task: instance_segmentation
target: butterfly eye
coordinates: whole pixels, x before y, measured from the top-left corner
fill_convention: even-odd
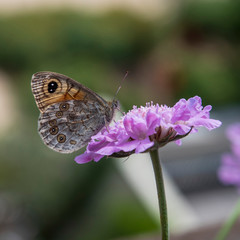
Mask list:
[[[58,142],[60,143],[64,143],[66,140],[66,136],[63,134],[59,134],[57,137]]]
[[[57,82],[53,81],[51,81],[48,85],[48,92],[50,93],[54,93],[58,87],[58,86]]]
[[[54,120],[51,120],[48,122],[50,126],[56,126],[57,122],[55,118]]]
[[[67,103],[61,103],[59,107],[60,110],[63,111],[67,111],[69,108],[69,104]]]
[[[57,134],[59,129],[58,128],[57,126],[54,126],[50,128],[49,131],[51,135],[56,135]]]
[[[63,116],[63,112],[61,111],[57,111],[56,114],[55,114],[57,118],[61,118]]]

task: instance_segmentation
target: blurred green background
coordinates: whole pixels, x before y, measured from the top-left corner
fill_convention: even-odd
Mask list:
[[[69,76],[100,94],[114,95],[126,71],[130,72],[123,84],[118,96],[124,110],[128,110],[134,105],[144,105],[148,101],[171,105],[180,98],[187,98],[197,95],[202,97],[204,105],[211,104],[216,109],[240,104],[239,84],[240,42],[240,1],[183,1],[176,7],[171,9],[168,13],[151,19],[128,11],[115,10],[99,14],[92,14],[75,10],[42,11],[24,12],[0,16],[0,101],[1,106],[0,133],[0,210],[0,225],[6,239],[77,240],[111,239],[157,231],[158,225],[143,207],[124,179],[111,159],[105,159],[97,163],[89,163],[85,165],[77,165],[73,159],[80,152],[67,155],[57,153],[45,147],[37,133],[37,121],[39,113],[31,93],[30,82],[32,74],[39,71],[55,71]],[[14,238],[12,233],[16,233],[24,238]]]

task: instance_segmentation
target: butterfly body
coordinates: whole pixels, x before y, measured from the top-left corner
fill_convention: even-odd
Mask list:
[[[118,106],[118,101],[108,102],[91,90],[70,78],[61,74],[50,72],[40,72],[33,75],[31,84],[36,103],[40,111],[40,116],[38,122],[38,127],[39,133],[44,143],[49,147],[56,151],[64,153],[70,153],[83,147],[90,141],[91,137],[101,130],[102,128],[110,123],[114,115],[114,111]]]

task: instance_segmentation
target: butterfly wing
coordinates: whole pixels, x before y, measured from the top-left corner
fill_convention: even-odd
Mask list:
[[[69,153],[78,150],[87,144],[92,136],[98,132],[112,120],[114,110],[117,106],[117,101],[107,102],[101,97],[91,90],[70,78],[64,75],[52,72],[38,72],[33,75],[31,83],[33,94],[37,105],[41,113],[38,123],[39,133],[44,143],[49,147],[56,151],[64,153]]]
[[[98,132],[107,124],[104,112],[101,105],[97,102],[93,103],[93,102],[84,103],[83,101],[70,100],[65,102],[57,103],[53,104],[48,107],[45,112],[40,114],[40,117],[38,123],[39,133],[45,144],[52,149],[59,152],[64,153],[70,153],[79,149],[85,146],[90,140],[91,136],[95,135]]]
[[[32,90],[37,106],[42,114],[50,105],[55,103],[62,102],[70,100],[78,100],[87,102],[91,101],[98,102],[104,106],[108,103],[101,97],[91,90],[84,86],[78,82],[64,75],[58,73],[50,72],[38,72],[33,75],[31,83]]]

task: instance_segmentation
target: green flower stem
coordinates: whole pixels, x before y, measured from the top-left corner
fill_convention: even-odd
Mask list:
[[[163,177],[161,164],[160,159],[158,154],[158,150],[153,150],[149,152],[151,157],[154,172],[155,176],[156,186],[157,187],[158,199],[160,214],[161,230],[162,240],[169,240],[168,222],[167,207],[165,192],[164,186],[164,182]]]
[[[215,239],[216,240],[225,240],[231,229],[236,221],[240,216],[240,200],[239,200],[236,205],[232,213],[229,218],[225,223],[217,235]]]

